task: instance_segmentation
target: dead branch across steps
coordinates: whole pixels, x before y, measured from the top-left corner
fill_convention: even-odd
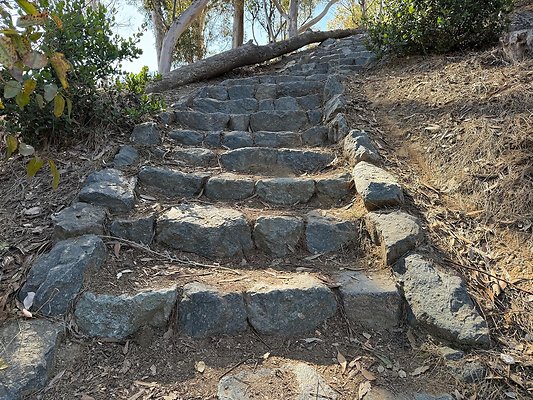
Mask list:
[[[337,39],[346,37],[363,32],[359,29],[350,29],[346,30],[337,30],[322,32],[323,31],[316,32],[309,30],[302,34],[287,40],[277,42],[266,45],[258,46],[250,42],[240,47],[226,51],[172,71],[167,74],[160,80],[152,83],[147,89],[147,93],[161,92],[175,88],[185,84],[219,76],[236,68],[261,63],[291,52],[309,44],[320,42],[330,38]]]

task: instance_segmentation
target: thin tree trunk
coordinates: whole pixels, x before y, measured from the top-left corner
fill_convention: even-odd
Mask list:
[[[244,0],[234,0],[234,6],[233,27],[232,48],[236,48],[243,45],[244,37]]]
[[[298,6],[299,1],[297,0],[290,0],[289,11],[289,38],[292,38],[298,35]]]
[[[262,46],[257,46],[250,42],[240,47],[207,58],[190,65],[179,68],[163,76],[161,80],[153,82],[147,89],[148,92],[160,92],[172,89],[185,84],[218,76],[230,71],[235,68],[267,61],[298,49],[311,43],[321,42],[329,38],[341,38],[360,33],[361,29],[352,29],[348,30],[337,30],[325,32],[317,32],[309,31],[290,39]]]
[[[156,50],[157,58],[159,61],[161,54],[161,50],[164,34],[164,26],[161,17],[156,10],[153,10],[151,14],[152,20],[154,27],[155,46]]]
[[[340,0],[330,0],[321,13],[314,18],[307,22],[298,29],[298,33],[300,33],[304,32],[320,21],[328,12],[331,7],[339,1]]]
[[[201,13],[209,2],[209,0],[195,0],[172,24],[163,39],[158,65],[159,74],[165,74],[170,72],[173,51],[179,38]]]

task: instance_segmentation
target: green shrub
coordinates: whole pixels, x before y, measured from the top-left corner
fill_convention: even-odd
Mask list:
[[[390,51],[399,54],[442,53],[450,51],[481,47],[493,43],[507,26],[507,15],[511,11],[513,0],[384,0],[384,5],[382,13],[376,16],[367,18],[365,23],[369,31],[370,41],[370,47],[379,53]]]

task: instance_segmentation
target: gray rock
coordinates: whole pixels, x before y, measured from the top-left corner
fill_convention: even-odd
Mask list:
[[[314,180],[305,178],[269,178],[256,181],[256,192],[259,198],[267,202],[280,205],[293,205],[299,203],[303,204],[309,202],[315,191],[315,185]]]
[[[247,147],[253,147],[254,143],[251,133],[242,131],[234,131],[232,132],[224,132],[222,140],[222,146],[227,148],[232,149]]]
[[[64,314],[80,291],[82,287],[85,276],[99,270],[105,261],[106,257],[106,248],[103,242],[99,237],[92,235],[86,235],[77,238],[60,241],[46,254],[42,256],[33,263],[25,283],[19,294],[19,300],[23,301],[30,291],[36,293],[31,310],[38,310],[42,315],[55,316]]]
[[[382,161],[377,149],[375,147],[368,136],[364,131],[351,130],[344,140],[343,151],[344,156],[354,165],[362,161],[364,161],[373,164],[380,164]]]
[[[245,85],[234,85],[227,88],[228,92],[229,99],[239,99],[254,98],[255,96],[255,86],[247,84],[243,84]]]
[[[184,204],[179,206],[171,208],[159,217],[156,227],[157,234],[156,238],[158,242],[175,249],[196,254],[210,258],[239,256],[254,248],[251,236],[251,231],[243,214],[230,208],[220,208],[208,205]]]
[[[219,159],[222,166],[225,170],[249,173],[258,173],[271,170],[277,163],[278,153],[275,149],[265,148],[239,148],[241,149],[232,150],[221,154]]]
[[[168,125],[172,124],[175,120],[175,116],[174,111],[169,111],[171,112],[166,111],[168,112],[161,112],[158,116],[160,122],[166,125]]]
[[[253,179],[229,173],[226,173],[218,175],[212,177],[206,182],[204,194],[209,198],[217,200],[243,200],[253,195],[255,186],[255,182]]]
[[[433,334],[442,338],[462,345],[479,346],[486,346],[490,344],[489,331],[486,323],[475,308],[460,277],[437,271],[433,265],[418,254],[412,254],[398,261],[393,268],[395,275],[401,286],[410,309],[412,322],[421,325]]]
[[[248,131],[250,126],[250,115],[248,114],[231,114],[230,116],[230,120],[228,126],[229,129],[235,131]]]
[[[62,210],[58,213],[52,216],[52,220],[54,224],[54,231],[53,236],[54,240],[61,240],[87,234],[103,235],[106,216],[106,211],[104,208],[85,203],[74,203],[73,205]]]
[[[307,111],[307,115],[309,123],[312,126],[321,124],[323,117],[322,111],[319,109],[314,109],[316,110],[311,110]]]
[[[328,128],[321,126],[316,126],[318,127],[313,127],[301,133],[303,144],[309,146],[322,146],[326,143],[328,135]]]
[[[336,143],[342,140],[349,132],[348,123],[344,114],[339,112],[327,125],[328,129],[328,140],[332,143]]]
[[[221,146],[222,136],[222,131],[211,131],[213,132],[208,132],[205,136],[204,141],[204,145],[209,146],[207,147],[217,148]]]
[[[415,249],[424,239],[424,234],[417,218],[401,211],[394,211],[389,213],[379,212],[369,212],[365,217],[365,224],[374,243],[381,246],[382,258],[385,265],[392,265],[401,257],[405,256],[409,252]]]
[[[206,113],[217,113],[240,114],[255,112],[258,108],[258,104],[257,100],[250,98],[235,100],[222,101],[206,98],[193,99],[193,106],[196,111],[200,111]]]
[[[263,131],[259,132],[255,132],[255,145],[261,147],[284,148],[289,148],[300,147],[302,143],[301,135],[297,133],[291,132],[268,132]]]
[[[108,208],[112,212],[125,212],[130,211],[133,207],[135,202],[134,191],[137,179],[136,177],[128,177],[121,171],[114,169],[106,169],[90,174],[86,180],[85,185],[81,190],[79,196],[80,201]]]
[[[188,130],[177,129],[170,132],[169,135],[170,138],[180,144],[185,145],[201,145],[204,139],[204,134],[199,132]]]
[[[272,100],[276,98],[277,90],[277,86],[274,84],[262,84],[258,86],[256,90],[255,97],[258,101],[267,100]]]
[[[401,205],[404,201],[403,190],[395,178],[388,172],[378,167],[366,162],[360,162],[353,168],[353,175],[355,186],[357,191],[362,197],[365,207],[370,211],[386,207],[393,207]]]
[[[315,368],[304,363],[295,363],[297,364],[287,365],[285,368],[294,373],[298,384],[298,393],[297,400],[312,400],[323,399],[334,400],[338,398],[338,393],[331,388],[320,374],[318,374]]]
[[[197,94],[198,99],[199,98],[210,98],[218,100],[227,100],[228,98],[227,88],[223,86],[213,85],[215,86],[210,86],[202,87]]]
[[[304,224],[302,219],[296,217],[284,216],[268,216],[266,217],[258,217],[255,224],[253,234],[253,238],[258,249],[268,254],[280,257],[293,253],[303,234],[304,228]]]
[[[348,199],[352,195],[350,188],[352,184],[352,176],[348,173],[344,173],[333,176],[315,179],[317,196],[320,201],[332,201],[336,202]]]
[[[286,96],[299,97],[308,95],[323,90],[323,83],[318,81],[305,81],[301,80],[297,82],[286,82],[278,84],[277,96],[281,97]]]
[[[249,85],[253,86],[259,83],[259,77],[246,77],[248,78],[243,78],[229,79],[225,80],[220,84],[229,87],[239,85]]]
[[[131,135],[130,140],[134,143],[139,145],[148,146],[157,145],[161,143],[161,136],[156,123],[152,122],[147,122],[135,126]]]
[[[463,351],[455,349],[450,347],[444,346],[440,346],[436,349],[438,353],[443,359],[444,359],[448,361],[456,361],[461,359],[464,358],[465,354]]]
[[[113,236],[122,238],[127,240],[146,245],[150,245],[154,235],[154,226],[155,220],[154,216],[147,216],[131,219],[119,219],[112,222],[110,226],[110,232]]]
[[[8,366],[0,372],[0,399],[5,400],[18,400],[22,398],[36,398],[34,393],[44,387],[49,379],[54,362],[56,348],[59,343],[63,329],[63,324],[40,319],[25,320],[21,319],[4,322],[0,329],[0,343],[2,347],[1,358]]]
[[[274,111],[275,109],[274,104],[274,100],[268,99],[264,99],[266,100],[260,100],[259,103],[258,107],[258,111]]]
[[[327,319],[335,314],[337,306],[334,294],[317,279],[308,275],[302,275],[280,285],[257,285],[244,293],[249,322],[258,333],[269,335],[281,335],[288,336],[311,331],[316,328]]]
[[[136,164],[139,160],[139,155],[137,150],[133,147],[129,145],[125,145],[121,147],[119,151],[115,156],[113,160],[113,166],[116,168],[123,168],[131,166]]]
[[[193,111],[175,111],[176,118],[176,122],[187,128],[203,131],[211,131],[224,130],[227,126],[230,118],[228,114],[222,113],[205,113]]]
[[[305,96],[299,97],[297,97],[296,100],[301,109],[306,110],[318,109],[322,106],[322,102],[320,97],[317,95],[314,94]]]
[[[292,97],[281,97],[279,98],[274,100],[274,104],[275,110],[282,111],[288,110],[295,111],[299,110],[300,108],[296,100],[296,98]]]
[[[250,128],[254,131],[299,131],[309,127],[307,115],[305,111],[293,111],[288,110],[284,111],[261,111],[250,115]]]
[[[324,114],[323,119],[326,123],[332,120],[337,114],[346,112],[346,100],[343,95],[336,95],[330,99],[325,103],[324,108]]]
[[[164,327],[167,323],[168,319],[176,301],[177,293],[176,287],[142,292],[133,295],[118,295],[96,294],[89,292],[83,293],[76,305],[74,313],[78,327],[87,335],[95,337],[111,338],[121,340],[135,333],[141,326]]]
[[[307,150],[285,149],[281,149],[278,154],[277,163],[278,167],[284,167],[292,171],[301,172],[314,172],[322,170],[335,160],[335,156],[333,153]]]
[[[186,173],[176,170],[160,167],[145,166],[141,168],[138,176],[141,184],[147,187],[156,188],[167,197],[188,197],[197,196],[202,190],[210,175],[207,173]]]
[[[467,362],[461,365],[457,368],[451,368],[457,378],[467,383],[472,384],[480,382],[484,380],[487,374],[487,368],[479,362],[473,361],[471,362]]]
[[[306,244],[309,251],[316,254],[321,253],[337,251],[356,241],[357,237],[357,233],[355,223],[351,221],[342,220],[331,216],[323,216],[313,211],[308,214],[306,232]]]
[[[217,154],[213,151],[208,149],[202,148],[188,148],[184,149],[177,149],[173,151],[172,158],[177,162],[185,166],[192,167],[209,167],[213,166],[217,164]]]
[[[215,288],[200,283],[194,282],[185,285],[183,289],[183,296],[179,304],[178,309],[179,327],[186,334],[192,337],[197,338],[226,334],[230,334],[247,330],[247,317],[243,297],[241,293],[223,293]]]
[[[351,271],[338,273],[335,277],[336,282],[340,285],[340,293],[342,297],[347,318],[351,322],[355,324],[360,325],[366,329],[370,329],[378,331],[387,330],[391,331],[398,326],[400,320],[402,299],[396,288],[395,281],[387,274],[379,273],[373,273],[370,275],[361,272]]]
[[[341,82],[340,76],[334,74],[327,77],[324,87],[323,95],[325,102],[337,95],[340,95],[344,93],[344,87]]]

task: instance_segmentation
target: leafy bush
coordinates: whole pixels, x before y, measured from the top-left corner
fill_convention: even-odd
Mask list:
[[[116,11],[107,9],[101,4],[94,8],[86,6],[85,0],[40,0],[38,5],[54,18],[55,24],[48,22],[41,31],[36,46],[41,54],[61,54],[68,72],[68,85],[64,85],[52,65],[48,64],[39,69],[24,69],[24,75],[31,74],[32,79],[36,81],[37,87],[52,88],[52,95],[58,86],[65,101],[67,112],[63,113],[53,112],[57,106],[56,102],[41,101],[41,97],[48,101],[50,96],[36,96],[22,107],[11,102],[2,110],[7,130],[18,133],[23,141],[34,144],[45,142],[62,143],[68,138],[74,138],[80,127],[98,124],[102,125],[114,123],[121,110],[116,109],[114,100],[108,90],[113,87],[116,76],[121,74],[121,62],[136,59],[142,52],[136,46],[140,37],[140,33],[127,40],[113,33],[116,24],[115,17]],[[10,72],[4,67],[3,77]]]
[[[369,31],[371,49],[379,52],[390,51],[399,54],[434,53],[442,53],[454,50],[481,47],[494,42],[507,25],[507,15],[512,9],[513,0],[385,0],[382,13],[374,17],[369,17],[365,22]]]

